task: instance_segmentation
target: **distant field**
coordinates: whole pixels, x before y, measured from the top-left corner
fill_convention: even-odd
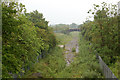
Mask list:
[[[58,43],[64,45],[65,44],[69,41],[73,39],[71,38],[78,36],[79,34],[79,32],[70,32],[70,34],[69,35],[61,33],[55,33],[58,41],[60,42]]]
[[[80,32],[74,31],[75,32],[71,32],[70,35],[73,37],[78,37]]]
[[[71,35],[67,35],[62,33],[56,33],[56,37],[59,42],[59,44],[65,45],[63,44],[65,44],[72,39]]]

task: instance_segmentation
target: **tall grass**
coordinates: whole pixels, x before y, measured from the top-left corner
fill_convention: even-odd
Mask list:
[[[36,78],[39,76],[34,76],[31,74],[36,73],[40,73],[42,77],[47,78],[52,78],[56,77],[56,73],[57,74],[65,68],[66,64],[66,62],[65,61],[62,52],[63,54],[63,49],[62,49],[58,47],[57,47],[51,51],[49,55],[45,58],[40,60],[40,62],[36,63],[34,67],[35,68],[33,68],[27,73],[26,74],[24,77],[29,78]]]
[[[73,39],[73,37],[78,37],[79,33],[80,32],[70,32],[70,34],[57,33],[55,33],[56,35],[57,40],[60,41],[57,43],[63,45],[68,43],[69,41]]]
[[[56,33],[56,37],[58,42],[58,44],[64,45],[65,44],[72,39],[72,36],[70,35],[65,34],[61,33]]]

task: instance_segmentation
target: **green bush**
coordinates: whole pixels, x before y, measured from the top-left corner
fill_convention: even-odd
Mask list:
[[[34,73],[41,73],[42,77],[47,78],[55,78],[59,72],[60,73],[66,66],[66,63],[62,54],[63,53],[63,49],[59,48],[60,47],[57,47],[53,48],[50,52],[50,56],[49,54],[46,58],[42,59],[37,63],[36,63],[32,69],[29,70],[31,71],[29,71],[25,74],[24,78],[33,78],[32,75]]]
[[[72,52],[76,52],[76,48],[72,48]]]
[[[28,68],[32,68],[35,62],[36,63],[39,60],[36,58],[42,54],[44,55],[50,51],[50,49],[55,47],[56,43],[56,39],[54,34],[51,29],[48,28],[48,22],[43,18],[42,14],[37,11],[34,11],[30,13],[33,16],[28,16],[26,12],[25,5],[22,5],[22,3],[19,4],[18,2],[10,2],[9,4],[5,2],[6,3],[2,2],[2,37],[3,41],[2,46],[2,61],[3,59],[2,67],[3,65],[2,72],[3,72],[2,75],[3,78],[12,78],[13,76],[13,74],[17,74],[19,78],[20,73],[24,73],[28,71]],[[31,20],[31,18],[36,20],[35,22]],[[37,14],[39,15],[36,15]],[[24,69],[26,70],[23,70]]]
[[[86,40],[90,42],[91,48],[89,48],[91,53],[98,53],[102,58],[107,65],[112,67],[111,64],[114,64],[115,65],[118,59],[116,57],[120,56],[119,51],[120,50],[119,46],[120,44],[118,39],[120,38],[119,33],[118,35],[119,31],[119,28],[118,30],[119,25],[118,25],[120,20],[119,18],[120,16],[118,15],[117,14],[117,4],[109,4],[108,4],[104,2],[100,5],[98,5],[94,4],[94,6],[93,10],[88,11],[88,13],[92,13],[93,17],[94,15],[94,19],[93,21],[87,20],[89,21],[84,22],[84,24],[80,27],[82,35],[84,38]],[[116,71],[115,74],[118,74]],[[109,7],[107,6],[109,5]]]

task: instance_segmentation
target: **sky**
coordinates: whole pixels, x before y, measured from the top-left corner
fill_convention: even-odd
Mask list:
[[[23,3],[25,6],[27,10],[27,12],[32,12],[33,10],[37,10],[41,13],[42,13],[44,17],[48,22],[49,20],[49,25],[52,24],[72,24],[70,23],[82,24],[85,20],[86,22],[86,18],[89,16],[92,16],[86,12],[88,12],[88,10],[93,9],[93,4],[101,4],[103,2],[117,4],[120,0],[19,0],[19,2]]]

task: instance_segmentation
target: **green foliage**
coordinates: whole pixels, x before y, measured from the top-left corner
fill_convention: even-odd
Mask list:
[[[38,12],[36,9],[35,11],[34,11],[30,13],[26,13],[26,15],[30,21],[32,21],[35,27],[38,27],[43,29],[47,29],[48,27],[48,21],[45,21],[45,18],[43,18],[43,14]]]
[[[24,78],[36,78],[40,77],[37,75],[33,75],[33,74],[38,73],[40,73],[43,78],[103,78],[103,76],[101,76],[101,70],[99,65],[97,61],[96,62],[96,58],[95,55],[89,53],[88,47],[90,46],[88,44],[84,39],[80,41],[80,49],[79,47],[80,52],[78,54],[77,53],[75,58],[74,61],[69,65],[71,66],[66,66],[66,62],[64,58],[64,55],[62,54],[64,50],[61,48],[57,47],[50,51],[51,54],[49,55],[45,58],[41,60],[40,61],[40,62],[35,64],[33,68],[25,74]],[[79,37],[82,38],[82,36]]]
[[[40,62],[36,63],[34,67],[29,70],[31,71],[29,71],[25,74],[24,78],[32,78],[35,77],[31,74],[36,73],[41,73],[42,77],[45,78],[55,78],[57,74],[63,70],[65,68],[66,64],[66,63],[62,54],[63,52],[63,50],[61,48],[57,47],[56,47],[50,51],[50,55],[49,55],[45,58],[40,60]],[[36,77],[37,79],[37,74]]]
[[[120,73],[120,57],[114,57],[118,60],[114,63],[116,64],[112,64],[111,63],[110,68],[117,78],[120,79],[120,75],[119,77]]]
[[[52,27],[54,31],[60,31],[64,30],[69,29],[69,25],[63,24],[58,24],[54,25],[51,25],[51,27]]]
[[[72,48],[72,52],[76,52],[76,49],[74,48]]]
[[[59,33],[63,33],[69,35],[70,32],[69,29],[75,28],[73,29],[78,28],[78,25],[74,23],[73,23],[69,25],[67,24],[61,24],[51,25],[52,29],[53,27],[54,32]]]
[[[67,35],[62,33],[55,33],[58,43],[59,44],[64,45],[65,44],[72,39],[72,36],[71,35]]]
[[[80,50],[79,54],[77,54],[75,59],[73,63],[68,67],[64,68],[66,63],[62,54],[63,50],[59,48],[54,48],[59,40],[61,43],[59,44],[65,44],[72,39],[74,35],[77,36],[76,33],[71,33],[67,36],[70,25],[61,24],[53,26],[52,28],[48,27],[48,21],[45,20],[42,13],[40,13],[36,10],[32,12],[28,13],[26,13],[25,5],[22,4],[17,2],[12,2],[6,3],[2,2],[2,37],[0,35],[0,42],[2,42],[2,50],[0,45],[0,52],[2,51],[2,62],[3,60],[2,67],[2,77],[5,78],[12,78],[14,74],[17,74],[19,78],[20,77],[20,73],[24,73],[27,75],[24,77],[32,77],[32,73],[41,73],[43,77],[53,78],[56,77],[63,77],[61,78],[69,77],[90,78],[102,77],[101,76],[101,71],[95,58],[95,55],[90,53],[97,53],[93,51],[97,51],[101,56],[104,60],[110,67],[112,71],[114,71],[115,75],[118,77],[120,72],[120,68],[115,66],[119,66],[120,61],[118,56],[120,56],[119,51],[119,44],[120,46],[119,40],[120,36],[118,32],[119,32],[118,25],[119,21],[118,20],[119,16],[115,13],[117,13],[116,5],[110,5],[110,6],[105,3],[102,3],[102,7],[94,4],[94,11],[90,10],[89,12],[91,12],[94,16],[94,21],[86,21],[84,24],[80,25],[81,33],[84,37],[84,39],[80,36]],[[44,59],[40,59],[39,55],[40,56],[47,55],[50,51],[51,55],[46,56]],[[53,32],[54,31],[52,30],[57,31],[62,33],[56,33],[56,36]],[[72,24],[72,27],[77,26],[76,24]],[[83,40],[83,39],[87,40],[87,42]],[[76,49],[71,50],[74,52],[75,50]],[[28,68],[30,68],[30,71],[28,71]],[[53,51],[50,50],[52,49]],[[38,76],[33,76],[36,77]]]
[[[53,27],[54,32],[59,33],[69,34],[69,25],[63,24],[57,24],[55,25],[51,25],[52,29]]]
[[[75,32],[77,31],[73,32],[69,32],[71,33],[69,35],[61,33],[55,33],[56,39],[57,39],[57,43],[63,45],[67,44],[70,40],[72,40],[73,37],[78,37],[79,36],[79,32]]]
[[[0,34],[0,80],[2,77],[2,36]]]
[[[96,60],[96,56],[94,54],[90,54],[89,49],[88,51],[89,46],[88,42],[83,39],[82,38],[81,33],[80,35],[80,39],[81,39],[79,43],[79,53],[77,53],[75,58],[74,61],[69,65],[71,66],[67,66],[64,70],[63,68],[63,72],[62,70],[58,75],[57,73],[57,78],[103,78],[103,76],[101,74],[101,70],[99,65],[97,61]]]
[[[93,53],[100,53],[98,54],[102,57],[106,64],[110,65],[111,63],[114,64],[116,63],[117,59],[118,58],[114,58],[118,56],[120,56],[119,51],[119,46],[120,44],[118,38],[119,40],[119,32],[118,23],[119,25],[118,18],[120,16],[116,15],[117,11],[117,7],[116,5],[108,4],[104,2],[103,2],[101,6],[99,5],[94,4],[94,10],[89,10],[89,13],[92,13],[94,16],[94,21],[89,22],[85,22],[82,26],[83,27],[80,27],[83,37],[84,35],[85,40],[89,41],[90,46],[91,44],[90,52]],[[114,57],[112,56],[116,56]]]
[[[70,33],[70,34],[72,38],[77,37],[79,37],[79,32],[75,31],[71,32]]]
[[[56,43],[56,39],[54,34],[53,34],[52,30],[48,28],[48,26],[47,22],[38,11],[35,11],[28,14],[33,14],[33,16],[29,17],[27,16],[25,12],[26,11],[25,6],[20,3],[14,2],[6,3],[2,2],[2,24],[3,28],[2,30],[3,38],[2,36],[3,41],[2,55],[3,62],[2,66],[3,66],[2,70],[3,78],[12,78],[14,73],[15,74],[17,74],[19,78],[20,77],[19,75],[20,73],[24,73],[29,69],[27,68],[32,68],[34,63],[35,63],[39,60],[36,58],[42,54],[45,55],[45,53],[49,52],[50,49],[55,47]],[[35,19],[35,21],[36,22],[32,21],[28,19]],[[38,24],[36,21],[40,21],[39,22]]]
[[[74,23],[72,23],[71,25],[70,23],[70,28],[78,28],[78,25]]]

